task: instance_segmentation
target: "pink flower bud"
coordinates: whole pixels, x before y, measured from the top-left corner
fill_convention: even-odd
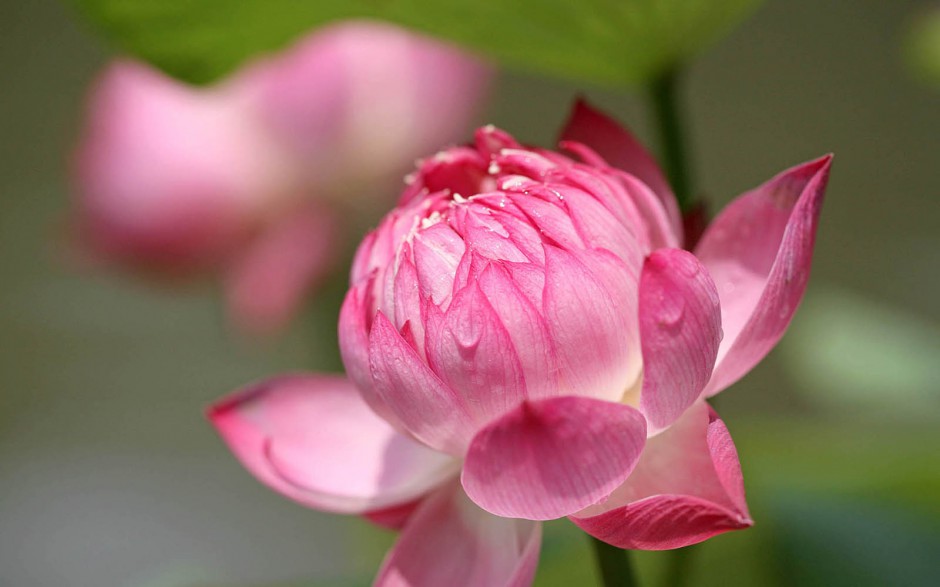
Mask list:
[[[402,528],[402,535],[378,574],[377,585],[439,585],[458,577],[466,585],[528,585],[533,576],[540,536],[537,521],[566,516],[590,534],[618,547],[656,550],[682,547],[751,524],[736,450],[726,427],[703,399],[732,383],[761,359],[783,334],[805,288],[830,156],[792,168],[734,201],[705,232],[694,253],[682,249],[677,206],[661,173],[640,145],[610,119],[580,103],[564,133],[563,153],[526,147],[493,126],[478,130],[473,145],[448,149],[421,162],[396,207],[360,245],[351,273],[351,284],[339,320],[340,345],[349,380],[299,375],[267,381],[220,403],[209,416],[243,463],[263,482],[300,503],[329,511],[363,514],[381,524]]]
[[[637,311],[639,279],[645,256],[652,250],[651,229],[636,203],[642,198],[659,205],[651,191],[638,181],[626,181],[607,167],[597,167],[557,153],[525,148],[500,130],[488,126],[477,131],[474,146],[449,149],[423,161],[398,206],[360,248],[353,271],[352,288],[339,326],[348,371],[365,374],[358,382],[379,412],[395,418],[420,438],[419,422],[408,423],[408,405],[425,392],[413,376],[397,372],[401,369],[426,369],[467,413],[454,412],[455,427],[433,443],[438,448],[462,454],[476,430],[522,401],[572,395],[620,402],[637,383],[642,362]],[[410,356],[410,361],[387,361],[387,344]],[[374,350],[352,348],[367,332]],[[391,378],[402,378],[403,387],[388,387]],[[374,344],[377,336],[391,337],[381,345]]]

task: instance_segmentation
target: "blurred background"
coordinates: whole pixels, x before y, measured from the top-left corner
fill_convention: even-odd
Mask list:
[[[793,164],[830,152],[837,155],[819,231],[812,279],[802,307],[782,343],[754,372],[721,396],[719,407],[741,454],[755,528],[711,539],[691,557],[696,585],[940,585],[940,291],[940,160],[940,93],[910,76],[903,63],[904,31],[931,5],[921,2],[771,0],[692,65],[685,82],[694,182],[716,211],[734,196]],[[208,402],[251,381],[287,370],[336,368],[335,319],[345,277],[342,272],[284,337],[262,342],[239,339],[226,324],[216,288],[208,284],[179,289],[160,288],[111,272],[82,273],[69,265],[62,250],[68,205],[67,160],[78,133],[86,89],[96,72],[115,54],[68,6],[53,0],[1,0],[0,10],[0,576],[2,587],[155,587],[368,584],[393,536],[355,520],[304,510],[262,487],[237,463],[201,415]],[[577,93],[615,114],[645,139],[652,139],[642,96],[514,73],[502,73],[479,122],[494,122],[528,143],[551,145]],[[593,561],[584,538],[564,521],[549,524],[536,585],[568,585],[593,581]],[[639,554],[643,585],[662,584],[664,554]]]

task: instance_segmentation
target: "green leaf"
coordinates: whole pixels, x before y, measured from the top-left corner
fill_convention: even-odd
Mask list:
[[[398,23],[463,45],[508,66],[607,85],[630,85],[642,82],[685,59],[740,21],[760,0],[453,0],[191,0],[183,2],[160,0],[73,0],[83,12],[123,48],[179,77],[194,82],[207,82],[223,75],[255,55],[279,49],[312,28],[345,18],[372,18]]]
[[[911,72],[925,83],[932,85],[936,89],[940,89],[940,9],[933,8],[930,12],[925,12],[912,21],[904,41],[904,51],[907,64]]]
[[[936,419],[940,412],[940,363],[936,360],[940,353],[940,328],[927,317],[911,313],[904,309],[868,299],[853,291],[818,284],[808,295],[787,337],[780,346],[781,355],[798,384],[795,388],[807,401],[832,410],[859,412],[866,410],[883,415],[890,413],[909,418]]]

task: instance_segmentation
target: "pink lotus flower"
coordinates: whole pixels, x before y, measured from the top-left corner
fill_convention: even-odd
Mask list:
[[[415,157],[461,135],[483,93],[490,73],[481,63],[453,49],[383,24],[352,23],[323,28],[283,54],[254,63],[209,89],[186,86],[140,63],[121,59],[108,68],[92,92],[85,131],[75,156],[75,228],[81,248],[94,260],[162,274],[182,275],[222,273],[231,311],[238,324],[254,330],[274,330],[284,323],[307,291],[328,268],[335,255],[337,207],[360,197],[359,207],[370,206],[394,186]]]
[[[805,289],[819,211],[830,165],[829,156],[792,168],[734,201],[712,224],[693,253],[681,249],[681,227],[674,199],[657,166],[633,138],[606,117],[579,103],[560,143],[568,155],[524,147],[493,126],[478,130],[474,145],[446,150],[422,162],[398,205],[360,245],[339,325],[341,349],[349,377],[294,375],[264,382],[215,405],[209,416],[239,459],[264,483],[300,503],[324,511],[362,515],[403,532],[378,573],[377,585],[527,585],[537,564],[541,520],[567,517],[593,536],[624,549],[672,549],[750,525],[738,456],[726,427],[705,401],[749,371],[781,337]]]

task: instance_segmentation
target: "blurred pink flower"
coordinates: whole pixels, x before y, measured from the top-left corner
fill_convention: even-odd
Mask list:
[[[141,63],[120,59],[107,69],[92,91],[85,130],[75,155],[75,232],[84,257],[161,275],[221,274],[225,282],[231,314],[240,325],[256,331],[273,331],[284,324],[303,297],[334,260],[337,243],[337,208],[375,207],[382,196],[393,192],[402,173],[424,152],[460,137],[485,91],[490,71],[479,61],[448,47],[383,24],[347,23],[322,29],[283,53],[251,64],[230,78],[208,88],[197,88],[175,81]]]
[[[216,404],[209,416],[236,455],[264,483],[300,503],[326,511],[365,515],[380,524],[403,529],[375,582],[380,585],[528,585],[532,580],[540,543],[540,520],[568,517],[587,532],[618,547],[655,550],[681,547],[751,524],[736,450],[725,426],[703,398],[723,390],[754,366],[782,336],[805,288],[830,156],[792,168],[734,201],[711,225],[693,254],[682,249],[679,213],[666,181],[643,147],[610,119],[579,102],[560,145],[569,155],[525,147],[493,126],[479,129],[472,146],[448,149],[422,162],[397,206],[360,245],[339,324],[341,350],[349,378],[297,374],[268,381]]]

